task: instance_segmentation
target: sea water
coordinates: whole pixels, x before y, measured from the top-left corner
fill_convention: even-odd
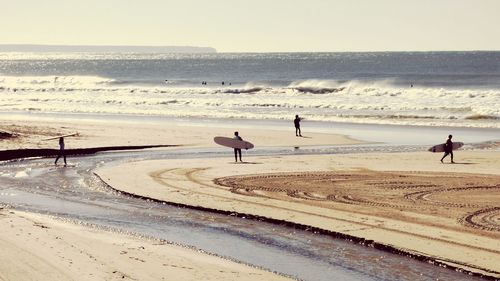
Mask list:
[[[277,120],[292,120],[296,114],[314,121],[437,126],[500,128],[500,52],[391,52],[387,53],[313,53],[181,54],[99,53],[0,53],[0,109],[4,112],[76,113],[115,114],[197,118]]]

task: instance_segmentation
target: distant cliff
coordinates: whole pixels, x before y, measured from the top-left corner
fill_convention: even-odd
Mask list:
[[[216,49],[209,47],[178,46],[135,46],[101,45],[48,45],[26,44],[0,44],[0,52],[95,52],[102,53],[100,52],[125,53],[216,53]]]

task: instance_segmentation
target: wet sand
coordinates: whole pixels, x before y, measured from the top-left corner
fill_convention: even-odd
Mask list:
[[[441,155],[426,152],[412,153],[386,153],[330,155],[278,156],[244,158],[245,163],[237,164],[226,158],[165,160],[134,162],[99,170],[98,174],[115,189],[128,193],[174,203],[221,211],[248,214],[285,221],[375,242],[406,253],[427,257],[431,260],[473,272],[500,277],[500,269],[497,262],[500,258],[499,203],[500,151],[461,151],[456,153],[456,165],[442,164],[438,161]],[[132,122],[110,122],[106,119],[89,121],[10,120],[3,118],[0,122],[0,129],[16,135],[0,141],[0,149],[49,148],[57,147],[57,140],[46,143],[45,138],[78,132],[79,136],[66,139],[67,149],[105,146],[130,145],[180,145],[194,147],[215,147],[212,137],[216,135],[231,136],[234,130],[228,126],[187,125]],[[290,147],[355,144],[360,142],[339,134],[308,133],[306,138],[295,138],[293,131],[246,128],[240,132],[244,139],[251,141],[258,147],[267,146]],[[68,231],[75,226],[58,222],[60,232]],[[100,233],[101,243],[116,235]],[[57,243],[53,250],[60,252],[68,247]],[[44,249],[34,246],[28,250],[38,253]],[[98,274],[106,274],[108,270],[95,269]],[[65,258],[73,258],[79,253],[69,253]],[[36,225],[27,226],[23,229],[39,229]],[[59,274],[59,269],[53,269],[50,274]],[[57,267],[63,264],[61,260],[55,260]],[[199,258],[197,253],[192,253],[193,260]],[[3,253],[16,253],[16,248]],[[108,258],[118,257],[118,251]],[[17,234],[8,232],[7,237]],[[18,220],[15,225],[24,223]]]
[[[0,208],[0,223],[4,226],[0,234],[0,280],[291,280],[284,277],[187,248],[152,239],[142,238],[62,221],[47,216],[3,209]]]
[[[79,120],[47,121],[43,119],[10,119],[0,118],[0,131],[5,131],[17,135],[13,137],[2,139],[0,143],[0,150],[46,148],[58,148],[58,139],[47,141],[45,139],[56,136],[78,133],[78,136],[65,138],[66,149],[98,147],[161,145],[179,145],[193,147],[217,147],[213,140],[213,136],[225,136],[232,137],[235,129],[224,125],[210,124],[170,123],[170,121],[163,124],[159,123],[136,122],[110,119],[97,119]],[[243,128],[239,130],[241,136],[259,147],[266,146],[285,146],[292,147],[299,146],[352,144],[361,142],[339,134],[317,133],[308,133],[307,137],[300,138],[293,135],[293,123],[288,130],[279,130],[251,128]]]
[[[0,255],[0,280],[39,280],[43,279],[60,280],[86,280],[90,279],[107,280],[273,280],[286,280],[286,278],[192,250],[135,237],[131,237],[72,224],[42,216],[3,209],[0,214],[0,220],[11,227],[0,233],[0,244],[2,248]],[[149,124],[133,122],[109,122],[105,120],[67,121],[28,120],[20,119],[11,120],[3,118],[0,122],[0,131],[9,132],[0,142],[0,150],[39,149],[58,148],[57,140],[45,141],[44,139],[60,135],[78,133],[77,137],[66,138],[66,150],[114,146],[180,145],[194,147],[215,147],[213,140],[214,135],[232,136],[233,130],[220,126],[210,127],[197,125],[189,126],[170,124]],[[309,134],[310,138],[298,138],[282,130],[254,129],[239,130],[246,140],[258,139],[257,146],[269,146],[278,145],[291,146],[350,144],[359,142],[341,135],[316,133]]]
[[[247,163],[235,164],[229,159],[199,159],[165,160],[134,162],[99,170],[97,174],[114,188],[128,193],[191,206],[259,216],[272,219],[286,221],[376,242],[407,253],[424,256],[439,263],[490,276],[500,277],[500,204],[500,151],[458,151],[455,156],[456,165],[439,163],[440,155],[427,152],[300,156],[258,157],[246,158]]]

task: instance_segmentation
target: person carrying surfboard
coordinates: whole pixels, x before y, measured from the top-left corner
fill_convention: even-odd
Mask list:
[[[234,148],[235,162],[238,162],[238,158],[237,155],[239,154],[240,163],[241,161],[242,163],[241,148]],[[243,141],[244,140],[240,137],[238,132],[236,131],[235,130],[233,139],[241,141]]]
[[[294,123],[296,131],[296,136],[298,136],[302,137],[301,132],[300,125],[300,121],[303,119],[301,118],[297,115],[296,114],[294,121]]]
[[[60,137],[59,140],[59,144],[60,148],[59,153],[55,161],[55,165],[57,165],[57,163],[60,157],[62,156],[64,160],[64,166],[66,167],[67,165],[65,152],[65,148],[64,137]]]
[[[443,163],[443,159],[448,155],[450,155],[451,159],[451,163],[454,163],[453,158],[453,142],[451,141],[452,137],[452,135],[449,135],[447,140],[445,144],[444,152],[445,152],[444,156],[442,157],[440,161]]]

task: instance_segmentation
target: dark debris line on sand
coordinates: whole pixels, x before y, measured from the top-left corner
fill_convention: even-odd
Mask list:
[[[18,136],[16,134],[5,131],[0,131],[0,139],[5,139],[14,138]]]
[[[55,149],[17,149],[15,150],[4,150],[0,151],[0,161],[10,160],[17,159],[35,157],[53,157],[58,156],[59,150]],[[90,148],[68,149],[64,151],[67,156],[76,155],[86,155],[93,154],[104,151],[136,150],[141,149],[153,148],[168,147],[174,147],[179,145],[144,145],[140,146],[120,146],[100,147]]]

